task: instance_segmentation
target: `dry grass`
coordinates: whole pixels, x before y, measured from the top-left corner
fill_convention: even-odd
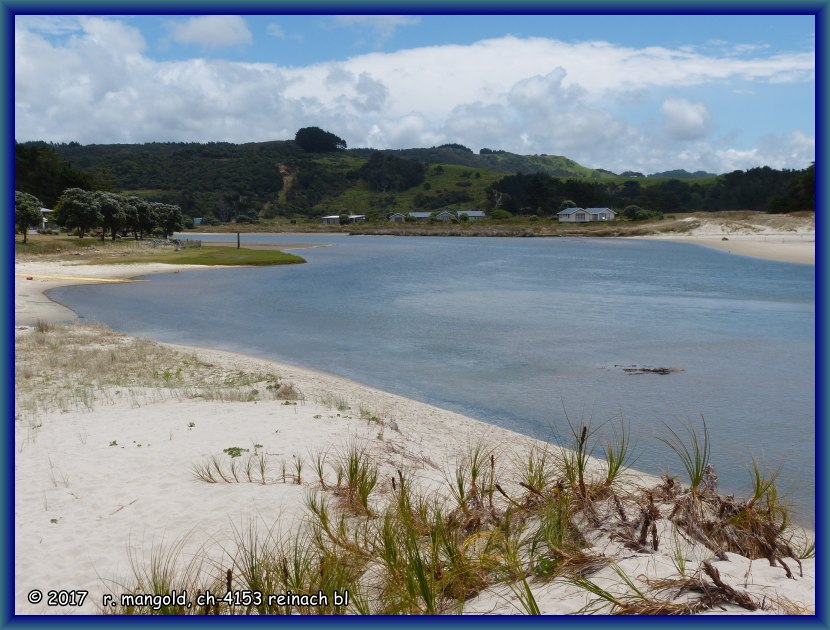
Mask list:
[[[195,355],[170,349],[152,341],[128,337],[97,324],[49,325],[40,323],[27,333],[15,336],[15,401],[17,418],[33,422],[49,410],[92,409],[97,404],[127,400],[135,407],[170,398],[198,398],[227,401],[251,401],[267,399],[302,400],[302,394],[290,383],[281,382],[277,374],[265,371],[228,370],[200,360]]]

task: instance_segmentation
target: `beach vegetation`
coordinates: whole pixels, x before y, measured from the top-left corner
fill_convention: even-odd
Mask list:
[[[196,358],[194,354],[171,349],[150,340],[128,337],[99,324],[76,324],[70,325],[45,324],[35,327],[32,334],[17,335],[15,339],[15,394],[18,407],[17,414],[34,420],[53,408],[67,411],[74,408],[93,409],[99,404],[112,404],[123,396],[128,396],[136,407],[160,399],[195,399],[236,402],[250,402],[280,398],[280,389],[267,389],[268,384],[280,382],[279,376],[269,371],[251,371],[227,370]],[[285,392],[302,400],[302,394],[293,385]]]
[[[689,615],[731,605],[750,610],[795,610],[785,601],[760,600],[726,581],[709,561],[691,562],[688,544],[702,545],[699,552],[705,559],[725,548],[750,558],[773,558],[784,574],[792,575],[783,555],[798,563],[800,552],[814,553],[814,542],[786,536],[768,510],[773,484],[762,484],[768,491],[760,498],[738,501],[709,492],[701,481],[696,498],[706,518],[691,524],[680,516],[691,492],[667,476],[658,487],[605,485],[603,478],[585,483],[588,493],[582,491],[578,478],[569,481],[566,469],[553,466],[550,453],[536,443],[510,461],[519,464],[515,484],[502,478],[496,450],[476,441],[467,444],[451,467],[443,491],[422,492],[411,474],[396,470],[385,493],[371,500],[382,467],[370,456],[368,446],[353,442],[336,455],[337,484],[325,481],[326,452],[312,456],[319,486],[306,492],[307,519],[288,536],[277,535],[277,523],[268,526],[250,521],[234,530],[235,545],[222,551],[231,561],[230,570],[196,559],[173,571],[176,546],[152,552],[150,566],[134,566],[133,582],[118,584],[128,592],[138,592],[152,574],[156,585],[180,589],[186,584],[231,584],[236,589],[329,593],[328,607],[218,604],[212,611],[167,610],[176,614],[457,614],[486,589],[502,586],[512,595],[507,599],[520,613],[541,614],[540,586],[563,579],[589,595],[579,614]],[[661,578],[629,575],[607,555],[597,553],[590,542],[603,532],[639,554],[655,553],[658,545],[647,538],[662,519],[672,527],[672,559],[677,575]],[[205,478],[233,480],[232,473],[216,467],[219,457],[201,466]],[[333,593],[349,590],[351,606],[334,607]],[[583,424],[574,436],[586,448],[589,431]],[[120,612],[153,614],[157,611],[132,609]],[[168,579],[180,569],[182,579]],[[590,490],[605,487],[605,493]]]
[[[611,486],[620,476],[626,469],[633,465],[637,457],[633,450],[633,446],[631,441],[630,428],[623,419],[621,421],[619,429],[613,427],[613,439],[609,440],[604,446],[606,465],[606,475],[604,483],[605,486]]]
[[[706,425],[705,418],[701,417],[702,425],[702,433],[698,434],[693,428],[687,426],[688,438],[688,443],[673,429],[666,424],[666,428],[671,434],[670,438],[658,438],[678,456],[689,478],[691,491],[694,496],[698,493],[709,463],[711,446],[709,433]]]

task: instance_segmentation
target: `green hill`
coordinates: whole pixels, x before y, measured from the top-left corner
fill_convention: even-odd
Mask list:
[[[473,169],[486,170],[496,173],[510,174],[521,173],[543,173],[558,177],[588,178],[599,179],[616,175],[601,169],[591,169],[565,157],[548,155],[535,155],[525,156],[507,152],[484,149],[477,155],[462,145],[443,145],[439,147],[395,150],[384,150],[384,152],[430,164],[447,164],[463,166]],[[374,149],[350,149],[350,153],[368,158]]]
[[[523,156],[499,150],[482,149],[478,154],[461,145],[378,151],[367,149],[338,150],[325,153],[306,153],[293,141],[245,143],[165,143],[97,145],[29,143],[16,144],[16,189],[38,195],[47,203],[68,186],[117,191],[180,206],[184,214],[213,222],[312,219],[329,214],[365,214],[371,219],[384,220],[389,213],[449,209],[506,210],[514,214],[553,217],[563,206],[610,207],[628,217],[655,216],[664,213],[728,210],[756,210],[782,212],[814,208],[814,170],[782,171],[763,167],[716,176],[703,172],[667,171],[649,176],[631,172],[619,175],[600,169],[590,169],[562,156],[543,155]]]

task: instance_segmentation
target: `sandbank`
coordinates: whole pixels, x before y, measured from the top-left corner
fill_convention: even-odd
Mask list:
[[[664,240],[701,245],[734,254],[748,256],[775,261],[815,265],[815,237],[806,235],[797,237],[783,235],[779,238],[768,236],[729,236],[725,242],[722,237],[713,237],[707,238],[691,236],[687,237],[678,235],[670,237],[658,236],[636,237],[649,240]]]
[[[636,238],[651,240],[668,240],[705,246],[738,255],[750,256],[770,260],[803,264],[815,264],[815,242],[816,238],[814,217],[756,214],[740,218],[699,213],[697,215],[674,221],[674,225],[681,228]]]
[[[16,261],[14,281],[15,295],[15,325],[34,325],[37,321],[52,322],[68,322],[78,318],[72,310],[48,298],[44,293],[50,289],[62,286],[94,283],[104,280],[128,280],[136,276],[160,273],[176,273],[189,270],[209,268],[203,265],[175,265],[159,263],[111,264],[81,264],[63,261]]]

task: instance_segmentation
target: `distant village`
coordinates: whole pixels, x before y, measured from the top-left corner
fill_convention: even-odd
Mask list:
[[[406,213],[396,212],[388,215],[387,219],[392,222],[399,223],[411,221],[425,221],[454,222],[472,221],[488,217],[484,211],[474,210],[443,210],[438,212],[412,212]],[[558,222],[566,223],[607,221],[614,220],[618,213],[609,208],[587,208],[569,207],[557,213]],[[338,225],[348,223],[364,222],[368,218],[363,214],[344,214],[322,216],[323,223]]]

